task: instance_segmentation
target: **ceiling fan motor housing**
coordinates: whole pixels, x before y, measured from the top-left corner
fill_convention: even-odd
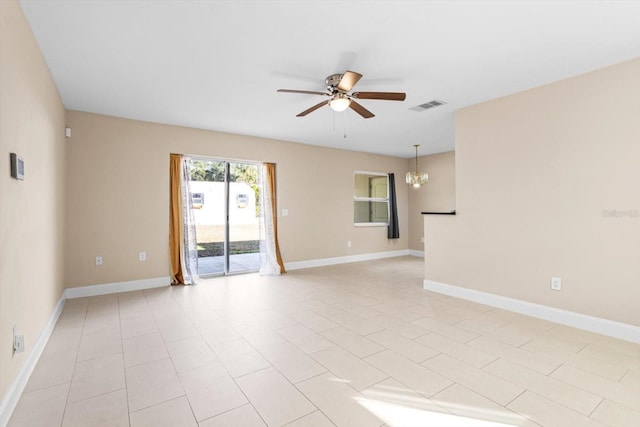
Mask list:
[[[328,89],[332,91],[334,91],[339,84],[342,79],[344,75],[345,74],[334,74],[329,76],[325,79],[325,83],[328,85]]]

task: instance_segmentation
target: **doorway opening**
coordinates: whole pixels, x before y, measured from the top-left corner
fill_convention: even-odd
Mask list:
[[[233,274],[258,271],[260,267],[260,204],[261,184],[259,180],[259,164],[255,163],[199,158],[190,158],[191,174],[190,178],[191,208],[194,215],[198,256],[198,274],[204,277],[208,276]]]

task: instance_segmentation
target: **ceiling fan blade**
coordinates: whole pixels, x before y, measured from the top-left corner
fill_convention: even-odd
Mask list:
[[[340,81],[337,87],[340,90],[346,92],[350,91],[357,82],[362,78],[361,74],[351,71],[346,71]]]
[[[352,109],[362,116],[365,119],[373,117],[375,115],[361,105],[356,102],[352,99],[350,105],[349,105],[351,109]]]
[[[399,101],[404,101],[406,98],[406,94],[398,92],[356,92],[352,94],[352,97],[360,99],[388,100]]]
[[[299,90],[282,89],[278,89],[277,92],[294,93],[307,94],[320,95],[324,95],[328,96],[330,95],[324,92],[313,91]]]
[[[296,117],[301,117],[305,116],[310,113],[322,107],[323,106],[328,104],[328,101],[323,101],[296,115]]]

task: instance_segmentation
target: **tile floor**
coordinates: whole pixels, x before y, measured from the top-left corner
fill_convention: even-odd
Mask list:
[[[587,426],[636,427],[640,425],[640,345],[629,343],[422,290],[423,262],[418,258],[404,257],[384,260],[294,271],[279,277],[261,277],[254,274],[205,280],[193,287],[171,287],[68,301],[45,350],[10,421],[10,426],[216,427],[289,426],[546,426],[570,427]]]

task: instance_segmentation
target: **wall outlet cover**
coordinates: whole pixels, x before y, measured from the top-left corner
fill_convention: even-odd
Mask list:
[[[20,332],[17,328],[17,324],[13,329],[13,349],[15,353],[20,353],[24,352],[25,348],[24,343],[24,335],[20,333]]]

